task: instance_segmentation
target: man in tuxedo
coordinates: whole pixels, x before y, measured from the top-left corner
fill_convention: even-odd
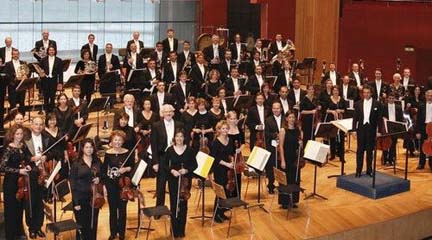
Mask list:
[[[244,63],[243,66],[244,64],[243,68],[247,68],[245,69],[248,76],[253,76],[251,75],[255,74],[256,68],[261,65],[262,71],[264,71],[264,63],[265,62],[261,61],[261,53],[257,51],[254,51],[252,57],[252,61]],[[241,67],[242,69],[242,66]]]
[[[166,63],[163,68],[163,80],[167,85],[170,84],[177,82],[178,78],[178,74],[181,70],[181,66],[179,64],[177,60],[177,54],[175,51],[171,51],[169,54],[169,63]]]
[[[276,163],[277,159],[276,155],[277,153],[277,145],[280,128],[281,129],[283,121],[283,117],[281,103],[277,102],[273,102],[272,107],[272,115],[265,119],[265,137],[266,149],[271,152],[271,154],[265,167],[266,175],[268,179],[268,183],[267,187],[269,194],[274,194],[274,189],[275,187],[274,182],[274,178],[273,167],[277,167]]]
[[[3,65],[8,62],[12,60],[12,50],[16,48],[13,48],[12,45],[12,38],[10,37],[6,37],[4,41],[5,41],[5,46],[1,48],[0,49],[0,65]]]
[[[244,79],[240,79],[239,76],[239,71],[237,67],[232,67],[231,70],[230,77],[225,83],[226,92],[228,96],[234,96],[236,97],[242,94],[244,89]]]
[[[151,95],[150,97],[151,107],[154,112],[159,113],[163,105],[166,104],[174,105],[174,98],[171,93],[169,93],[165,92],[165,87],[166,85],[164,81],[159,81],[157,84],[157,91],[156,93]]]
[[[91,34],[88,35],[88,43],[82,46],[81,51],[81,52],[85,49],[89,49],[91,54],[91,58],[93,61],[97,61],[98,47],[99,46],[94,43],[95,37],[95,35],[91,33]]]
[[[273,88],[275,92],[279,92],[280,88],[283,86],[288,86],[288,88],[292,88],[292,80],[293,74],[291,71],[291,63],[290,65],[289,61],[284,61],[284,67],[283,65],[284,70],[278,75],[275,83]]]
[[[163,51],[167,54],[173,51],[176,52],[177,52],[178,48],[178,39],[177,39],[174,37],[175,33],[173,29],[168,29],[167,32],[167,38],[166,38],[162,41],[163,47]]]
[[[349,74],[350,80],[351,78],[350,84],[357,87],[360,91],[361,90],[366,81],[365,76],[359,70],[359,64],[357,63],[353,63],[351,72]]]
[[[389,85],[382,80],[382,73],[381,69],[377,68],[375,71],[375,79],[371,84],[370,82],[370,87],[371,87],[373,91],[372,94],[373,98],[379,100],[382,98],[386,98],[389,91]]]
[[[123,98],[124,105],[125,106],[115,113],[114,118],[113,128],[116,129],[120,128],[119,119],[120,119],[122,114],[125,113],[129,115],[128,126],[134,128],[135,132],[139,132],[138,122],[138,118],[139,120],[140,113],[138,109],[135,105],[135,97],[131,94],[125,94]]]
[[[219,67],[219,71],[221,76],[221,79],[222,83],[225,83],[226,81],[230,76],[230,74],[231,68],[236,66],[235,60],[234,62],[232,59],[232,54],[230,50],[226,50],[225,52],[224,59],[221,63]]]
[[[161,69],[165,64],[167,62],[168,54],[163,51],[163,45],[161,42],[157,42],[156,45],[156,46],[154,51],[150,53],[150,58],[156,60],[158,70],[159,69]]]
[[[382,117],[386,120],[404,122],[403,113],[401,106],[397,104],[395,104],[395,94],[391,92],[390,92],[387,97],[387,103],[383,105],[382,111],[383,109]],[[395,164],[396,156],[396,146],[398,138],[398,137],[399,136],[395,135],[390,138],[392,138],[392,142],[391,146],[389,150],[383,151],[384,164],[391,165]]]
[[[168,173],[165,169],[168,169],[168,162],[165,158],[167,148],[172,145],[172,143],[176,129],[180,129],[183,128],[183,123],[180,122],[173,119],[175,109],[172,105],[168,104],[164,104],[161,108],[160,115],[163,119],[152,124],[152,129],[151,140],[152,160],[152,166],[153,170],[157,173],[156,200],[156,206],[163,206],[165,203],[165,192]]]
[[[421,103],[418,112],[417,119],[417,123],[415,131],[416,131],[416,138],[418,139],[420,148],[419,165],[418,163],[417,169],[424,169],[426,162],[426,156],[423,150],[422,146],[424,141],[429,137],[426,131],[426,125],[432,122],[432,90],[430,89],[426,91],[425,95],[426,101],[425,103]],[[428,161],[429,167],[432,171],[432,156],[428,156]]]
[[[290,90],[289,95],[288,93],[288,98],[294,105],[295,110],[298,111],[299,109],[300,102],[301,102],[306,94],[306,91],[300,88],[301,84],[299,79],[293,79],[293,86]]]
[[[275,39],[270,45],[269,50],[271,56],[269,57],[273,57],[274,56],[285,47],[286,43],[285,41],[282,41],[282,34],[276,34]]]
[[[404,85],[405,91],[409,91],[408,86],[414,86],[415,82],[413,78],[411,76],[411,72],[409,68],[405,68],[403,71],[403,76],[402,83],[403,87]],[[412,93],[413,95],[413,92]]]
[[[183,43],[183,50],[178,56],[178,61],[180,65],[185,71],[189,72],[192,66],[196,64],[195,54],[193,54],[190,50],[190,46],[191,48],[190,42],[185,40]]]
[[[282,86],[279,91],[278,96],[279,94],[279,98],[276,100],[279,101],[281,104],[281,110],[283,115],[288,112],[288,111],[293,110],[294,104],[294,102],[290,96],[290,92],[287,86]]]
[[[31,239],[36,239],[36,237],[45,238],[45,233],[41,229],[44,219],[44,209],[43,205],[44,191],[44,187],[38,183],[38,177],[40,173],[37,165],[42,164],[46,159],[50,159],[50,157],[42,154],[49,146],[49,139],[42,134],[44,127],[44,122],[42,118],[38,116],[32,119],[31,128],[31,133],[28,139],[25,139],[26,150],[28,155],[31,156],[31,167],[32,169],[29,173],[29,178],[31,193],[31,202],[30,200],[25,204],[26,208],[25,214],[26,218],[26,224],[28,228],[29,235]],[[31,215],[29,209],[31,204]]]
[[[263,94],[264,93],[257,93],[255,97],[255,104],[248,110],[247,115],[246,123],[250,132],[250,150],[252,151],[253,147],[255,146],[257,131],[264,131],[264,129],[265,119],[269,116],[270,112],[270,109],[264,104],[265,98]]]
[[[72,96],[68,101],[68,105],[74,112],[74,123],[69,133],[69,137],[67,138],[73,138],[75,135],[77,130],[81,127],[85,125],[87,119],[89,114],[88,109],[88,103],[85,99],[81,98],[80,97],[81,93],[81,89],[80,85],[74,85],[72,89]],[[69,140],[71,139],[66,139]]]
[[[254,95],[260,91],[261,91],[261,87],[263,84],[265,80],[264,81],[264,77],[262,74],[263,71],[261,66],[256,66],[255,69],[255,74],[251,76],[250,77],[247,82],[245,87],[246,91],[249,91],[251,95]]]
[[[246,47],[246,46],[241,43],[241,37],[239,33],[237,33],[236,35],[235,33],[234,42],[229,46],[230,52],[231,50],[233,60],[239,65],[244,58],[247,50]]]
[[[144,47],[143,41],[139,40],[140,34],[140,33],[136,31],[134,32],[133,33],[133,37],[132,39],[128,41],[126,48],[129,54],[131,51],[130,47],[132,43],[134,43],[136,47],[136,52],[138,53],[142,52],[141,51]]]
[[[99,57],[98,64],[98,71],[99,77],[102,77],[106,72],[118,70],[120,69],[120,63],[119,59],[117,55],[113,54],[112,49],[113,51],[113,47],[111,43],[107,43],[105,46],[105,54],[104,54]]]
[[[45,55],[49,54],[48,53],[48,49],[49,47],[53,47],[55,50],[55,52],[57,52],[57,48],[56,41],[52,40],[49,39],[49,31],[47,30],[43,30],[42,35],[42,39],[38,41],[36,41],[35,46],[35,53],[32,55],[40,62],[43,56],[44,55],[40,56],[39,53],[40,52],[44,52]]]
[[[41,59],[40,65],[44,71],[45,75],[41,81],[41,86],[43,90],[44,100],[44,107],[47,112],[51,112],[54,108],[55,104],[55,95],[57,90],[61,90],[63,85],[63,63],[61,59],[56,56],[57,51],[52,45],[48,49],[48,56]]]
[[[205,59],[210,65],[212,69],[217,69],[220,63],[223,59],[224,54],[224,50],[222,46],[220,46],[219,40],[219,36],[217,35],[213,35],[212,38],[212,45],[208,46],[209,47],[204,48],[203,53],[204,53]]]
[[[333,85],[333,86],[340,85],[341,75],[339,72],[337,72],[335,63],[330,63],[329,66],[329,71],[326,72],[323,77],[321,83],[324,84],[327,79],[330,79],[332,81]]]
[[[356,177],[361,177],[363,166],[363,159],[364,153],[366,150],[366,161],[367,165],[366,174],[371,177],[373,176],[372,167],[372,154],[376,144],[377,128],[381,121],[381,105],[376,99],[372,98],[372,89],[368,86],[364,86],[362,90],[363,99],[357,102],[354,107],[355,109],[353,119],[353,124],[352,128],[354,132],[354,136],[357,136],[356,171]]]
[[[176,118],[177,120],[179,116],[180,118],[180,115],[185,109],[187,99],[191,94],[191,86],[190,82],[187,81],[187,73],[184,71],[180,71],[179,74],[179,80],[171,89],[171,94],[173,95],[175,104],[176,114]]]
[[[126,84],[127,89],[138,88],[143,85],[142,79],[142,75],[140,74],[134,74],[129,80],[129,75],[132,70],[138,69],[142,69],[146,66],[145,65],[142,58],[137,51],[137,47],[134,42],[130,44],[130,49],[131,51],[129,55],[125,57],[123,61],[123,65],[126,69],[126,74],[125,78],[126,78],[128,82]]]
[[[204,55],[200,53],[200,54],[197,55],[197,60],[196,64],[192,66],[191,70],[189,75],[190,75],[192,87],[192,92],[193,96],[197,97],[200,89],[207,79],[206,80],[209,70],[205,63]]]
[[[26,91],[16,91],[16,87],[20,84],[20,82],[28,78],[30,74],[26,76],[21,76],[18,74],[20,66],[26,64],[26,62],[19,60],[19,51],[16,49],[12,49],[12,60],[6,63],[4,67],[4,72],[6,73],[9,83],[8,88],[10,108],[15,108],[17,103],[19,104],[19,110],[23,115],[25,112],[25,97]],[[4,99],[4,96],[0,97]],[[3,121],[3,119],[0,120]]]
[[[356,87],[351,85],[350,84],[350,78],[348,75],[344,75],[342,79],[342,84],[340,88],[341,90],[341,96],[345,99],[343,100],[348,101],[352,100],[354,102],[356,102],[358,99],[358,91]]]
[[[156,67],[156,60],[152,59],[149,59],[147,63],[147,67],[145,71],[144,72],[144,87],[146,88],[151,92],[148,94],[151,94],[156,91],[157,82],[161,80],[161,73]]]

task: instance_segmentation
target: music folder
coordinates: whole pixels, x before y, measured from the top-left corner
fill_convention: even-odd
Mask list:
[[[318,124],[314,134],[316,138],[317,137],[321,137],[327,139],[334,137],[336,137],[338,130],[338,128],[330,122],[320,122]]]
[[[76,74],[78,75],[73,75],[69,77],[68,81],[64,84],[63,88],[71,88],[75,86],[76,85],[81,85],[82,79],[84,78],[85,74]]]
[[[254,96],[248,95],[239,95],[234,101],[233,108],[237,110],[248,109],[252,104]]]
[[[62,60],[63,66],[63,72],[66,72],[68,69],[71,63],[71,59],[64,59]]]
[[[267,150],[260,147],[254,146],[254,147],[248,159],[246,164],[251,167],[260,171],[263,171],[271,154],[271,152],[267,151]]]
[[[196,156],[197,165],[198,165],[196,169],[192,172],[199,176],[205,179],[207,178],[208,174],[209,173],[214,161],[214,157],[211,156],[203,152],[199,151]]]
[[[332,124],[341,130],[345,133],[347,133],[352,130],[352,128],[353,118],[346,118],[348,119],[344,119],[331,121]]]
[[[101,111],[105,109],[107,104],[108,104],[109,100],[110,97],[103,97],[99,98],[93,98],[89,104],[88,107],[88,111],[89,113],[93,112],[97,112]]]
[[[113,70],[115,71],[110,71],[103,74],[100,79],[100,90],[101,94],[114,94],[116,93],[117,79],[119,79],[120,75],[119,76],[118,70]]]
[[[143,78],[144,76],[144,74],[145,68],[140,68],[142,69],[132,69],[129,73],[127,80],[127,82],[131,82],[129,81],[133,78],[141,78],[139,77]]]
[[[143,175],[148,165],[145,161],[141,159],[134,173],[131,181],[134,186],[138,186]]]
[[[28,79],[21,80],[19,84],[18,85],[15,90],[18,92],[21,91],[26,91],[28,89],[32,88],[38,79],[39,78],[26,78]]]
[[[55,166],[51,174],[45,183],[45,188],[48,188],[54,179],[56,175],[57,175],[61,168],[61,163],[62,162],[58,161]]]
[[[73,143],[76,143],[81,141],[85,139],[90,131],[93,124],[91,123],[85,125],[80,127],[77,131],[75,135],[72,140]]]
[[[304,153],[303,158],[309,161],[314,164],[316,164],[321,167],[321,166],[325,164],[327,158],[327,154],[328,154],[330,150],[330,146],[316,141],[310,140],[309,139],[304,150]]]
[[[385,119],[384,118],[384,123],[385,133],[389,135],[395,135],[407,132],[408,131],[408,127],[406,122],[393,121]]]

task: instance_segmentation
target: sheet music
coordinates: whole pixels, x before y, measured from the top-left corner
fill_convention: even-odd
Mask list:
[[[352,130],[352,128],[353,118],[346,118],[348,119],[344,119],[331,121],[332,124],[341,130],[345,133]]]
[[[326,158],[328,153],[330,149],[330,146],[316,141],[310,140],[307,143],[305,148],[303,157],[311,161],[321,163],[321,164],[326,162]]]
[[[48,188],[54,179],[56,175],[57,175],[61,168],[61,162],[57,162],[57,163],[51,174],[45,184],[45,188]]]
[[[200,176],[203,178],[207,178],[209,172],[211,167],[212,167],[214,160],[215,159],[211,156],[203,152],[199,151],[196,156],[196,159],[198,166],[193,172],[199,176]]]
[[[134,186],[138,186],[143,175],[148,165],[145,161],[141,159],[139,164],[136,170],[134,175],[133,176],[131,181]]]
[[[271,154],[272,153],[262,148],[255,146],[250,154],[250,155],[246,164],[252,167],[261,171],[263,171],[266,164]]]

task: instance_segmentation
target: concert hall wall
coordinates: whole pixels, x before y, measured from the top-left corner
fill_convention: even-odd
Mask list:
[[[361,58],[365,63],[365,68],[369,79],[373,78],[373,70],[377,67],[383,68],[384,74],[384,80],[389,81],[396,68],[396,58],[399,57],[402,63],[402,67],[410,67],[417,82],[424,82],[426,78],[430,73],[424,73],[428,70],[432,70],[431,57],[426,54],[422,54],[431,48],[432,36],[431,26],[432,26],[432,3],[393,3],[369,1],[354,2],[346,1],[343,7],[343,16],[340,20],[339,41],[338,67],[341,72],[347,72],[349,59],[352,61],[357,61]],[[415,52],[408,52],[404,51],[404,45],[411,45],[415,47]]]

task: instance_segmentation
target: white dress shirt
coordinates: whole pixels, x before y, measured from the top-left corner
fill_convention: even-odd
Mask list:
[[[298,103],[302,100],[300,98],[301,96],[301,89],[293,89],[296,103]]]
[[[197,63],[199,69],[202,75],[202,77],[205,77],[205,68],[203,64],[199,63]]]
[[[265,120],[264,111],[264,106],[257,105],[257,107],[259,118],[261,124],[264,124]]]
[[[389,102],[388,107],[388,116],[390,121],[396,121],[396,112],[395,105],[394,103],[390,104]]]
[[[287,113],[289,110],[289,106],[288,101],[289,100],[285,99],[280,98],[280,99],[284,113]]]
[[[107,63],[111,64],[112,54],[113,53],[107,53],[105,54],[106,62]]]
[[[53,74],[53,69],[55,60],[55,56],[48,56],[49,69],[49,73],[48,77],[51,78],[53,77],[52,72]]]
[[[230,60],[226,60],[226,64],[227,66],[228,72],[230,72],[231,62]]]
[[[280,52],[282,50],[283,46],[282,47],[282,42],[280,41],[276,41],[277,48]]]
[[[346,100],[348,100],[348,96],[347,98],[348,93],[348,89],[349,85],[347,85],[343,84],[342,86],[343,94],[343,98]]]
[[[216,45],[213,44],[212,46],[213,48],[213,54],[214,58],[212,59],[220,58],[219,53],[218,47],[220,46]]]
[[[5,47],[5,59],[3,59],[3,63],[4,63],[8,62],[12,60],[12,47]]]
[[[264,81],[262,75],[259,75],[255,74],[256,78],[257,78],[260,89],[261,89],[262,84],[263,86]]]
[[[353,74],[357,84],[357,87],[360,87],[361,86],[361,82],[360,77],[358,72],[353,72]]]
[[[363,111],[364,115],[363,124],[370,123],[370,116],[372,105],[372,98],[368,99],[370,100],[364,99],[363,104]]]
[[[134,38],[134,42],[136,46],[137,52],[138,54],[140,52],[141,48],[139,41],[140,40],[135,40]]]
[[[425,123],[427,123],[432,122],[432,103],[427,102],[426,105],[426,110]]]
[[[239,89],[239,83],[237,78],[232,78],[232,80],[234,88],[234,93],[238,91]]]
[[[89,47],[91,55],[92,58],[93,56],[93,54],[94,44],[90,44],[89,42]],[[95,60],[94,58],[93,60]]]
[[[162,92],[162,93],[158,91],[157,94],[158,101],[159,105],[159,109],[161,109],[163,104],[164,104],[164,92]]]
[[[181,81],[180,80],[180,85],[184,95],[186,98],[188,97],[186,93],[186,83]],[[186,102],[186,99],[185,100]]]
[[[32,131],[32,140],[35,151],[36,156],[41,156],[43,151],[42,136],[41,134],[37,135],[35,135]]]
[[[377,99],[379,99],[379,98],[381,94],[380,94],[381,92],[382,80],[375,80],[377,92]]]
[[[20,64],[19,60],[12,60],[15,71],[15,73],[18,73],[18,70],[20,66]]]
[[[406,91],[408,89],[409,79],[410,78],[405,78],[404,76],[403,81],[403,85]]]
[[[80,104],[80,98],[76,98],[72,97],[73,101],[75,106],[79,106]]]
[[[172,120],[168,121],[164,119],[164,123],[167,135],[167,147],[171,146],[172,144],[173,139],[174,135],[175,127],[174,120],[170,119]]]
[[[241,43],[236,43],[237,57],[236,61],[239,63],[240,63],[241,59]]]
[[[337,76],[335,71],[330,71],[329,74],[331,80],[333,85],[337,85]]]
[[[274,115],[274,117],[276,121],[278,128],[279,131],[281,128],[281,115],[277,116]]]
[[[225,113],[229,112],[228,111],[227,104],[225,99],[222,99],[221,102],[224,112]]]
[[[291,75],[290,70],[285,70],[284,73],[285,74],[286,86],[289,86],[290,78],[291,80]]]
[[[136,68],[137,52],[131,52],[131,57],[133,61],[132,66],[134,68]]]
[[[153,69],[149,68],[149,72],[151,76],[152,80],[156,78],[156,73],[155,69]]]
[[[177,79],[177,62],[171,62],[171,66],[173,71],[174,79],[175,82]]]
[[[134,127],[134,114],[133,109],[128,109],[130,108],[125,107],[125,112],[129,115],[128,126],[133,127]]]
[[[261,62],[259,60],[255,60],[254,58],[253,62],[254,60],[254,65],[257,66],[259,66]]]
[[[43,40],[43,46],[46,51],[47,51],[47,50],[49,46],[49,40],[45,40],[47,41]]]
[[[169,45],[170,51],[174,51],[174,39],[172,38],[168,38]]]

